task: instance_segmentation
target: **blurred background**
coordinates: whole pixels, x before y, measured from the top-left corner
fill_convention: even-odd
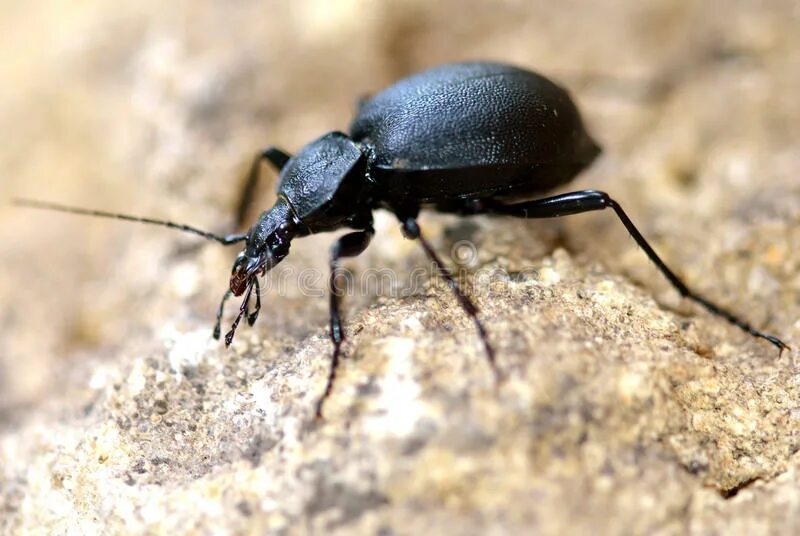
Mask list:
[[[49,527],[51,533],[165,532],[286,533],[395,533],[516,533],[536,527],[543,533],[719,533],[797,533],[798,427],[796,351],[800,326],[800,4],[795,0],[531,0],[277,1],[33,0],[0,4],[0,528]],[[691,285],[795,346],[778,359],[773,348],[680,300],[612,216],[600,214],[538,222],[425,215],[422,227],[441,251],[463,238],[479,246],[477,266],[502,267],[512,274],[535,268],[501,288],[474,289],[503,366],[513,379],[500,393],[493,391],[472,328],[444,289],[427,289],[409,299],[356,296],[346,302],[350,341],[327,424],[312,430],[309,416],[328,366],[327,301],[292,289],[267,296],[257,326],[242,328],[231,351],[209,340],[213,319],[236,252],[165,229],[11,207],[16,196],[183,222],[218,232],[231,231],[238,189],[256,151],[273,143],[292,152],[326,131],[347,128],[358,99],[423,68],[466,59],[499,60],[539,71],[570,89],[604,154],[568,188],[602,188],[619,200],[650,242]],[[350,268],[390,268],[403,275],[425,263],[417,245],[402,238],[391,216],[378,216],[374,243]],[[330,234],[296,240],[283,269],[326,268]],[[269,207],[276,175],[266,167],[258,206]]]
[[[621,199],[642,228],[695,281],[712,272],[716,279],[702,283],[719,295],[741,287],[744,274],[720,269],[707,239],[721,241],[720,214],[745,228],[752,219],[787,218],[797,214],[797,191],[800,66],[799,5],[795,0],[523,1],[255,1],[98,1],[38,0],[0,3],[0,343],[0,421],[59,389],[65,375],[85,358],[114,359],[115,348],[130,347],[161,330],[209,327],[235,253],[212,245],[192,252],[193,239],[162,229],[13,208],[8,203],[18,196],[175,220],[218,231],[229,230],[239,183],[255,151],[273,143],[293,152],[324,131],[347,128],[357,99],[422,68],[464,59],[500,60],[540,71],[571,89],[591,130],[605,148],[604,158],[575,184],[606,189]],[[567,230],[569,250],[649,280],[654,277],[636,250],[607,247],[624,239],[624,232],[610,219],[557,223]],[[326,302],[288,295],[268,305],[258,333],[291,337],[318,331],[325,325]],[[765,320],[769,303],[796,267],[783,264],[785,251],[764,245],[755,252],[767,271],[751,277],[759,304],[750,304],[753,318]],[[318,253],[331,237],[298,242],[289,261],[297,266],[325,266]],[[393,222],[381,219],[379,228],[388,238],[376,240],[364,262],[368,265],[402,245]],[[269,205],[271,172],[267,174],[261,205]],[[770,316],[778,325],[790,325],[779,309]],[[525,235],[536,252],[536,232]]]

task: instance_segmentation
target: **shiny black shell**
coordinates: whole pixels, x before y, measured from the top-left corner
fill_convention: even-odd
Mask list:
[[[461,63],[446,65],[425,71],[400,81],[363,102],[350,128],[350,137],[369,148],[372,155],[371,174],[386,198],[394,200],[434,202],[457,198],[506,197],[522,196],[546,191],[569,181],[599,155],[600,149],[586,131],[577,109],[566,91],[541,75],[523,69],[496,63]]]

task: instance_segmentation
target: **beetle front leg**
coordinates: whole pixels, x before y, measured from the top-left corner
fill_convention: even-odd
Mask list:
[[[340,314],[340,301],[342,290],[338,284],[338,260],[343,257],[354,257],[360,255],[368,246],[374,234],[374,230],[370,227],[366,230],[349,233],[341,237],[333,246],[331,251],[329,288],[330,296],[330,337],[334,347],[333,355],[325,389],[316,406],[316,418],[321,419],[324,402],[331,393],[336,376],[339,363],[341,345],[345,339],[345,335]]]
[[[246,288],[242,302],[238,313],[230,329],[225,336],[225,344],[226,348],[232,344],[236,331],[241,320],[247,313],[248,308],[254,285],[252,281]],[[222,303],[221,305],[220,312],[222,309]],[[225,299],[223,297],[223,305]]]
[[[473,320],[485,349],[488,361],[498,380],[501,376],[496,364],[494,349],[491,345],[485,328],[477,315],[478,308],[463,292],[449,270],[444,264],[424,237],[415,218],[401,219],[402,231],[406,238],[418,240],[429,259],[435,266],[453,292],[462,307],[469,317]]]
[[[516,204],[507,205],[497,204],[492,206],[488,212],[526,218],[548,218],[565,216],[609,208],[613,209],[619,219],[636,242],[664,276],[681,295],[697,303],[713,314],[721,317],[754,337],[765,339],[782,351],[790,348],[778,338],[760,331],[728,310],[712,302],[691,290],[662,260],[635,226],[619,204],[604,192],[593,190],[584,190]]]
[[[256,299],[255,307],[252,313],[249,313],[247,319],[248,325],[252,327],[255,323],[257,319],[261,309],[261,289],[260,284],[257,278],[254,281],[254,287],[255,291]]]
[[[213,331],[213,338],[217,340],[220,338],[221,332],[221,323],[224,312],[224,307],[226,302],[233,296],[233,292],[229,289],[227,289],[220,302]]]
[[[238,228],[243,224],[253,200],[256,186],[260,176],[260,166],[262,162],[266,160],[273,164],[278,172],[282,169],[291,157],[284,151],[276,147],[270,147],[257,154],[252,163],[245,183],[240,193],[236,211],[236,224]]]

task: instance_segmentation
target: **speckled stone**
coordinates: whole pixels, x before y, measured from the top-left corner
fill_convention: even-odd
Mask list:
[[[489,3],[471,2],[202,2],[187,8],[153,1],[57,1],[0,6],[0,34],[14,46],[0,47],[0,68],[8,95],[0,101],[0,375],[0,532],[11,534],[748,534],[800,533],[800,383],[797,362],[800,333],[800,107],[795,93],[800,84],[800,13],[793,1],[741,2]],[[417,245],[403,239],[392,216],[377,215],[377,237],[362,258],[345,263],[357,278],[371,267],[397,274],[395,287],[348,297],[345,357],[322,423],[312,417],[330,362],[324,280],[331,234],[298,240],[283,265],[288,283],[270,288],[257,326],[242,328],[228,351],[209,336],[234,253],[163,230],[10,209],[4,202],[16,195],[168,218],[216,230],[229,228],[237,181],[257,148],[275,142],[292,151],[324,131],[346,126],[357,98],[421,67],[464,58],[496,58],[543,70],[572,89],[606,154],[575,186],[600,188],[616,196],[657,249],[693,287],[785,339],[794,349],[783,354],[677,297],[610,213],[536,222],[426,215],[420,224],[443,256],[462,260],[459,278],[480,307],[505,379],[496,385],[474,328],[442,283],[413,271],[427,264]]]

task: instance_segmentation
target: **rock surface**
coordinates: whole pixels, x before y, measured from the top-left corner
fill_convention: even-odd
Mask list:
[[[474,534],[796,534],[800,529],[800,381],[796,359],[800,343],[800,107],[795,93],[800,84],[800,15],[795,2],[510,2],[494,5],[475,2],[200,2],[186,8],[154,1],[72,2],[56,0],[0,6],[0,67],[7,96],[0,102],[0,301],[0,530],[5,533]],[[174,219],[217,230],[229,228],[237,181],[255,150],[273,142],[292,150],[325,131],[346,126],[357,98],[419,68],[465,58],[494,58],[536,68],[570,87],[606,154],[575,186],[606,189],[620,201],[655,247],[695,288],[785,339],[794,349],[783,354],[677,297],[610,213],[534,222],[425,215],[421,224],[438,249],[460,263],[459,277],[479,304],[507,380],[496,387],[473,328],[442,283],[413,271],[426,263],[416,244],[404,241],[390,216],[378,217],[378,236],[363,257],[348,263],[357,283],[370,268],[386,268],[392,285],[348,298],[346,358],[322,423],[313,422],[314,403],[323,389],[331,348],[326,336],[325,257],[332,235],[299,240],[266,298],[262,318],[227,351],[210,338],[210,324],[234,254],[164,230],[8,208],[13,195]]]

